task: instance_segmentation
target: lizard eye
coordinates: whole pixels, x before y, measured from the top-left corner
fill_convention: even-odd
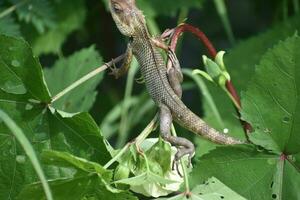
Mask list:
[[[115,4],[114,3],[113,8],[116,13],[120,13],[122,10],[121,6],[117,4]]]

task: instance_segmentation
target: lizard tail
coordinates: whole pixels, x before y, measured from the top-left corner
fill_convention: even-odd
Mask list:
[[[182,126],[190,131],[207,139],[213,142],[220,144],[234,145],[235,144],[244,144],[246,143],[242,141],[225,134],[220,132],[215,129],[211,127],[199,117],[190,110],[183,104],[182,105],[176,108],[177,109],[172,109],[173,111],[174,120]],[[178,108],[181,107],[183,108]]]

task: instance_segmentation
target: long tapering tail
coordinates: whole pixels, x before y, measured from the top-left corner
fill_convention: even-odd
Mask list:
[[[182,126],[190,131],[207,139],[213,142],[220,144],[234,145],[235,144],[245,144],[246,142],[237,139],[223,133],[222,133],[211,127],[199,117],[195,114],[188,108],[184,105],[184,104],[180,99],[180,103],[178,102],[174,105],[169,105],[173,114],[174,118],[174,120]]]

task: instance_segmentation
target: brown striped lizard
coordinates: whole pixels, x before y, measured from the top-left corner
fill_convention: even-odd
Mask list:
[[[110,10],[113,18],[120,32],[131,39],[127,48],[125,61],[121,68],[112,68],[112,73],[117,77],[123,75],[127,70],[130,64],[132,56],[135,56],[140,66],[140,70],[145,82],[146,87],[149,94],[159,109],[160,132],[163,139],[179,147],[174,160],[177,160],[188,153],[190,160],[194,153],[194,144],[185,138],[172,136],[170,131],[173,120],[188,130],[216,143],[230,145],[239,144],[243,144],[244,142],[229,136],[218,131],[211,127],[189,109],[181,100],[181,89],[180,84],[182,76],[178,61],[172,51],[168,52],[170,58],[173,58],[173,66],[167,69],[166,64],[159,50],[164,44],[155,38],[151,37],[147,28],[144,16],[140,10],[136,7],[135,0],[110,0]]]

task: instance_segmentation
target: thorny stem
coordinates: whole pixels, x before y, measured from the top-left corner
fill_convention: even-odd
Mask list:
[[[104,166],[104,169],[106,169],[119,159],[129,148],[130,146],[134,144],[138,147],[148,136],[155,128],[156,126],[156,122],[158,117],[157,113],[155,116],[145,128],[132,142],[128,142],[115,156],[113,156],[111,160],[107,162]]]
[[[185,163],[184,162],[183,158],[180,158],[180,161],[183,173],[184,180],[185,186],[185,190],[186,190],[185,192],[188,196],[190,193],[190,188],[189,184],[188,175]],[[172,135],[176,137],[177,137],[177,134],[174,126],[172,123],[171,131]]]
[[[180,24],[179,26],[174,29],[174,32],[171,38],[170,45],[170,49],[175,52],[176,46],[177,46],[177,42],[179,38],[183,32],[190,32],[194,34],[204,45],[208,51],[208,52],[212,58],[216,58],[217,52],[213,45],[204,33],[199,29],[191,25],[187,24]],[[241,102],[236,90],[231,81],[228,80],[226,83],[226,88],[227,90],[231,95],[234,101],[238,115],[240,116]],[[247,134],[251,132],[252,128],[250,124],[240,119],[241,123],[242,124],[245,131],[247,138]],[[170,62],[169,60],[168,63]]]
[[[101,72],[107,69],[107,68],[120,61],[125,57],[125,54],[123,54],[121,55],[109,62],[99,67],[87,74],[83,76],[83,77],[76,81],[72,84],[67,87],[52,98],[51,103],[55,102],[56,101],[62,97],[66,94],[80,85],[87,81]]]

